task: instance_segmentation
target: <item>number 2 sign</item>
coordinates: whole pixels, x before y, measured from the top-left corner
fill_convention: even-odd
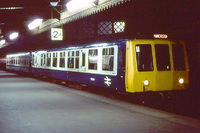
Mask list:
[[[59,28],[52,28],[51,31],[51,40],[63,40],[63,29]]]

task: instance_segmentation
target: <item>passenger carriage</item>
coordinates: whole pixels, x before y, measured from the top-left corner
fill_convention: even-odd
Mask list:
[[[150,39],[137,39],[133,40],[127,39],[110,42],[98,43],[72,47],[59,48],[48,50],[37,51],[7,55],[7,69],[12,70],[41,75],[62,80],[76,82],[81,84],[85,84],[103,87],[131,93],[153,91],[169,91],[186,89],[189,84],[189,71],[187,58],[184,41],[177,41]]]

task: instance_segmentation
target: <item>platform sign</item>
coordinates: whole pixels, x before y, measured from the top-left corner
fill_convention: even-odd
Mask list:
[[[51,40],[63,40],[63,29],[61,28],[52,28],[51,31]]]

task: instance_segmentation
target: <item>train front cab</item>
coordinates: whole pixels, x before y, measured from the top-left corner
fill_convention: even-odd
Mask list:
[[[189,83],[189,71],[188,64],[184,42],[178,42],[166,40],[159,40],[153,39],[155,40],[131,40],[127,41],[126,48],[126,92],[134,93],[135,92],[159,91],[163,91],[182,90],[187,88]]]

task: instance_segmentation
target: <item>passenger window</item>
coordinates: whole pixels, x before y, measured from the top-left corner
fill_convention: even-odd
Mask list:
[[[43,66],[44,56],[45,55],[41,54],[41,66]]]
[[[98,62],[98,49],[90,49],[88,55],[89,53],[88,58],[88,67],[89,65],[88,69],[95,70],[97,70]]]
[[[46,54],[45,53],[41,53],[41,61],[40,65],[43,66],[47,65],[46,64]]]
[[[68,68],[74,68],[74,51],[69,51],[68,54]]]
[[[33,61],[35,61],[34,65],[37,66],[37,55],[35,55],[35,60]]]
[[[84,68],[85,64],[85,53],[82,53],[82,65]]]
[[[66,67],[65,66],[65,52],[60,52],[60,65],[58,65],[62,68]]]
[[[28,67],[29,63],[29,56],[27,56],[26,59],[26,64]]]
[[[36,55],[32,54],[32,65],[33,67],[35,62],[34,61],[35,56]],[[15,61],[14,59],[14,63],[15,65]]]
[[[121,68],[125,68],[126,60],[126,51],[125,50],[121,50],[120,53],[120,66]]]
[[[43,65],[46,65],[46,54],[45,52],[43,57],[44,57]]]
[[[20,55],[18,58],[18,65],[21,65],[22,63],[22,57]]]
[[[26,56],[25,54],[23,61],[24,59],[23,65],[25,66],[27,62],[26,63],[27,59],[26,61]]]
[[[160,71],[167,71],[171,70],[170,58],[169,51],[169,46],[166,44],[156,44],[155,47],[156,54],[157,70]]]
[[[102,57],[102,70],[107,71],[113,71],[114,61],[114,48],[113,47],[111,48],[103,48]]]
[[[9,62],[9,64],[13,64],[13,57],[10,57]]]
[[[51,65],[51,53],[47,53],[47,67],[50,67]]]
[[[76,67],[74,68],[78,69],[79,67],[79,51],[76,51]]]
[[[58,54],[57,53],[53,53],[53,67],[57,67],[57,56]]]
[[[141,45],[136,45],[135,50],[136,50],[136,54],[137,64],[138,71],[142,72],[143,71],[152,71],[154,70],[153,63],[152,53],[152,49],[150,44],[139,44]]]
[[[20,56],[20,65],[23,65],[23,56]]]
[[[183,45],[172,45],[173,60],[174,66],[174,70],[186,70],[185,61],[184,49]]]
[[[18,64],[15,62],[17,62],[16,57],[14,57],[14,64]]]

